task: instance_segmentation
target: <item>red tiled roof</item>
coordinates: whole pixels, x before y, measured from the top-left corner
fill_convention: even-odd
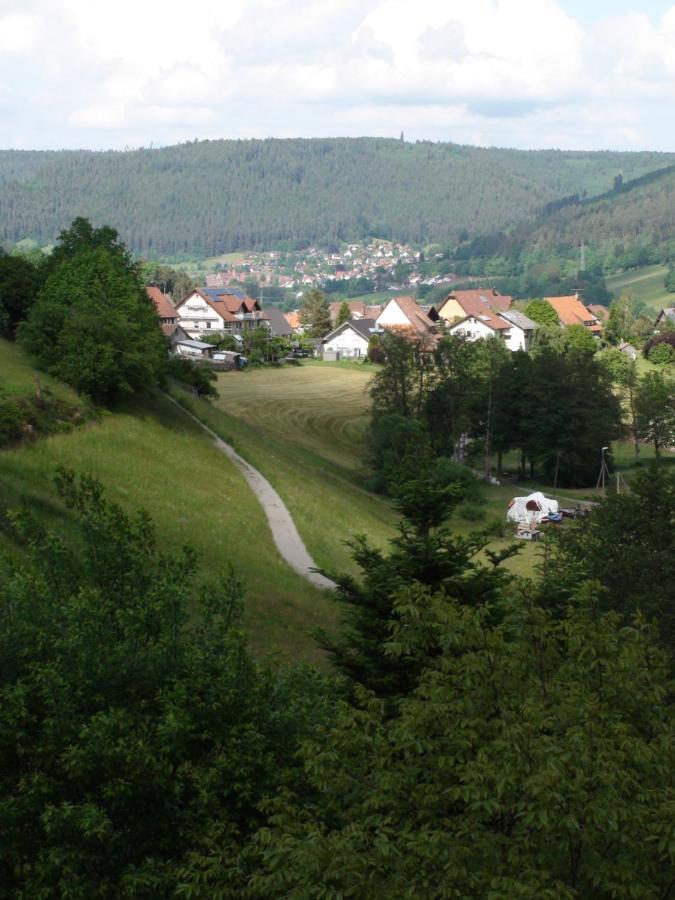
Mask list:
[[[476,314],[469,314],[466,318],[453,323],[451,330],[461,325],[469,319],[473,318],[485,325],[493,331],[497,331],[508,330],[513,324],[501,318],[496,314],[490,310],[484,310]]]
[[[512,304],[512,297],[508,295],[501,295],[492,290],[459,290],[455,291],[451,291],[446,299],[454,298],[462,307],[468,315],[476,315],[478,310],[491,309],[498,311],[508,310]]]
[[[170,297],[161,291],[157,286],[152,285],[146,287],[146,292],[148,296],[153,302],[160,318],[177,318],[178,314],[174,305]]]
[[[551,297],[544,298],[553,308],[556,312],[561,323],[566,326],[582,324],[589,328],[593,333],[597,333],[601,331],[602,327],[593,313],[583,305],[577,294],[569,296]]]
[[[395,302],[406,316],[411,325],[418,334],[424,334],[435,328],[435,324],[429,317],[420,307],[412,296],[400,296],[392,298],[391,302]]]
[[[589,304],[587,308],[598,320],[602,321],[606,321],[609,317],[609,312],[608,308],[599,304]]]

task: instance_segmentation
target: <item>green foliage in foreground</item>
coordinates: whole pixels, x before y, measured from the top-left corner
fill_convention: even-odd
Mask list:
[[[80,550],[75,552],[22,511],[12,515],[13,526],[29,555],[22,564],[0,559],[0,897],[173,897],[184,866],[198,867],[200,854],[217,845],[224,858],[235,858],[245,837],[265,821],[258,808],[263,796],[294,782],[294,755],[299,737],[324,713],[326,693],[318,690],[319,678],[300,669],[290,674],[265,672],[250,659],[238,623],[242,595],[236,578],[226,572],[216,584],[196,584],[196,555],[186,547],[162,554],[151,520],[144,514],[130,516],[103,498],[99,483],[61,472],[58,490],[78,521]],[[198,597],[199,615],[189,615]]]
[[[662,640],[675,651],[675,470],[664,464],[653,463],[632,480],[630,492],[610,494],[587,519],[582,519],[558,534],[558,551],[551,565],[550,589],[553,596],[561,597],[565,591],[572,592],[582,579],[595,579],[606,589],[599,599],[602,608],[620,611],[627,619],[640,612],[656,623]]]
[[[344,632],[332,639],[322,634],[321,641],[337,669],[355,684],[365,687],[380,697],[400,696],[413,690],[424,662],[424,656],[395,656],[387,652],[388,638],[399,617],[395,609],[395,597],[410,584],[416,583],[432,590],[444,589],[460,603],[476,607],[490,603],[504,593],[510,577],[497,567],[500,563],[514,555],[517,549],[515,545],[498,554],[488,552],[490,565],[481,564],[477,559],[490,541],[490,535],[478,533],[465,537],[454,536],[445,524],[463,496],[458,480],[445,485],[433,469],[406,479],[402,470],[394,504],[402,515],[397,536],[392,540],[387,555],[371,546],[364,535],[350,543],[354,558],[362,572],[361,579],[330,573],[338,585],[338,599],[346,610]]]
[[[263,864],[251,881],[255,898],[416,898],[537,898],[595,900],[668,897],[675,863],[672,823],[674,804],[675,734],[666,661],[654,643],[651,629],[640,620],[622,628],[616,615],[599,615],[595,587],[584,585],[557,618],[523,596],[502,606],[503,620],[495,626],[491,608],[465,606],[447,594],[411,584],[397,592],[387,651],[393,660],[426,658],[417,689],[402,701],[393,717],[388,705],[363,691],[357,703],[340,703],[335,724],[303,747],[302,758],[311,794],[304,798],[284,790],[267,806],[271,824],[256,837]]]
[[[540,897],[609,900],[667,897],[675,859],[673,832],[675,738],[668,662],[649,626],[629,609],[606,613],[620,598],[581,577],[557,604],[530,584],[517,591],[470,564],[457,547],[429,539],[428,547],[455,559],[433,561],[420,538],[442,518],[449,495],[410,483],[399,495],[407,530],[377,567],[388,579],[379,616],[383,636],[374,660],[416,675],[403,692],[381,700],[354,681],[339,701],[331,684],[305,668],[271,674],[251,661],[237,623],[242,594],[231,572],[210,584],[198,584],[194,554],[187,547],[163,554],[148,515],[128,515],[105,499],[97,482],[60,472],[59,490],[78,526],[77,544],[70,547],[22,511],[10,517],[26,557],[0,560],[0,898],[216,897],[241,900],[334,898]],[[364,582],[375,572],[366,562]]]

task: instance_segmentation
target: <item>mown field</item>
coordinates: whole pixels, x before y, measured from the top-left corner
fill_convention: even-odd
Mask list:
[[[24,503],[67,537],[71,532],[69,516],[55,494],[52,481],[57,467],[62,465],[100,479],[109,497],[130,510],[145,508],[156,522],[159,541],[164,553],[188,543],[199,551],[203,576],[217,579],[232,565],[245,583],[247,596],[244,623],[255,649],[262,654],[277,651],[291,658],[320,659],[320,655],[310,634],[319,625],[332,629],[337,619],[335,605],[287,566],[277,552],[263,512],[240,472],[214,446],[212,440],[169,401],[157,396],[152,402],[133,402],[113,414],[105,414],[100,421],[14,449],[0,451],[0,541],[11,547],[4,515],[7,509]],[[34,372],[29,362],[16,349],[0,346],[0,373],[12,370],[15,388],[30,389]]]
[[[363,439],[369,415],[368,387],[374,368],[357,364],[311,362],[298,368],[262,369],[219,375],[220,397],[213,404],[191,398],[183,391],[181,400],[262,472],[276,488],[293,515],[300,532],[315,560],[323,567],[356,573],[345,541],[354,534],[366,534],[374,545],[384,547],[395,532],[397,516],[389,501],[362,488],[367,469]],[[509,484],[485,488],[485,518],[473,523],[455,516],[450,525],[458,534],[467,534],[490,523],[504,523],[508,501],[522,489]],[[527,544],[509,566],[517,574],[531,574],[537,548]],[[505,528],[504,535],[493,540],[489,549],[502,549],[511,539],[511,531]]]
[[[642,300],[650,307],[657,311],[663,307],[672,306],[675,302],[675,295],[669,293],[665,290],[664,281],[668,267],[657,265],[638,268],[632,271],[610,276],[606,279],[607,286],[616,298],[629,291],[634,300]]]

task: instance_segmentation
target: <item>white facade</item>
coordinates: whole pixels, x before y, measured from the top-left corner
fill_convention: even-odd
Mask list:
[[[506,338],[509,332],[505,329],[504,332],[494,330],[485,323],[474,317],[471,316],[466,319],[450,327],[447,331],[451,334],[463,337],[467,340],[472,341],[502,336]]]
[[[369,340],[350,327],[346,327],[332,337],[323,344],[323,350],[325,351],[338,353],[341,358],[361,358],[367,355]]]
[[[408,317],[405,313],[398,305],[394,297],[387,304],[376,320],[376,324],[378,328],[388,328],[400,326],[403,327],[409,327],[411,323]]]
[[[225,323],[223,319],[207,302],[198,292],[193,291],[176,307],[178,315],[178,324],[193,338],[198,338],[203,335],[211,333],[222,333],[225,329]]]
[[[523,329],[512,323],[510,329],[505,336],[505,343],[509,350],[513,351],[520,350],[529,351],[532,337],[532,331]]]

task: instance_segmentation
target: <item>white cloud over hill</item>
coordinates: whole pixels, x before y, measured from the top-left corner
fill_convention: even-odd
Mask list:
[[[563,0],[261,0],[195,0],[174,6],[151,0],[0,0],[0,145],[20,147],[116,147],[169,143],[198,137],[303,136],[371,134],[436,139],[519,147],[626,148],[674,149],[675,137],[668,107],[675,99],[675,9],[642,3],[594,22],[582,21]]]

